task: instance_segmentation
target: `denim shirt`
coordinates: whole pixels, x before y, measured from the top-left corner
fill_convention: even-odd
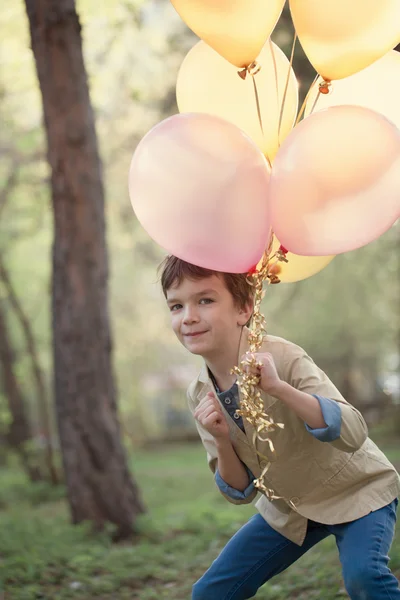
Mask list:
[[[341,426],[341,411],[338,403],[333,400],[316,395],[313,396],[319,401],[324,420],[327,426],[325,428],[313,429],[304,423],[306,430],[316,438],[323,442],[330,442],[336,439],[340,436]],[[218,398],[230,416],[240,428],[244,431],[243,418],[235,413],[239,406],[239,392],[237,383],[234,383],[232,387],[228,390],[223,392],[219,390],[214,377],[210,371],[210,376],[215,388]],[[215,475],[215,480],[220,490],[233,499],[237,500],[244,499],[251,495],[254,489],[254,476],[250,470],[244,465],[249,477],[249,485],[244,491],[240,491],[228,485],[221,477],[217,469]]]

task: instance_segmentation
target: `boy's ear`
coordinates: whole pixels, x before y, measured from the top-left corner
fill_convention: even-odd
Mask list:
[[[238,325],[243,326],[247,324],[251,318],[253,313],[254,307],[254,303],[252,299],[251,299],[240,309],[238,319]]]

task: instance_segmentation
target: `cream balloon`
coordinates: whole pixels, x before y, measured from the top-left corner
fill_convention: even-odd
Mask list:
[[[272,228],[285,248],[294,253],[308,256],[338,254],[363,246],[377,238],[392,226],[400,214],[400,132],[393,124],[380,114],[363,107],[346,105],[333,107],[313,114],[302,121],[287,138],[275,158],[269,190],[269,203]]]
[[[270,176],[270,171],[264,156],[252,141],[240,130],[230,123],[214,116],[202,114],[179,114],[166,119],[154,127],[139,143],[132,160],[129,175],[129,190],[132,206],[140,223],[153,239],[170,253],[193,264],[218,271],[245,273],[254,266],[265,249],[270,229],[266,199]]]
[[[301,256],[288,252],[286,256],[289,262],[280,261],[273,265],[271,270],[272,274],[276,275],[282,283],[292,283],[304,280],[320,272],[331,263],[335,256]],[[275,237],[272,248],[272,253],[276,253],[281,244]]]
[[[262,68],[254,77],[257,89],[261,114],[262,128],[259,121],[255,92],[252,77],[248,75],[244,81],[237,75],[237,69],[201,40],[191,49],[181,65],[177,82],[177,101],[180,112],[200,112],[219,116],[231,122],[247,133],[270,160],[274,158],[280,144],[293,128],[298,108],[298,84],[293,70],[283,52],[273,42],[267,42],[256,60]],[[288,74],[289,78],[281,121],[280,116]]]
[[[242,68],[249,66],[259,54],[264,44],[272,32],[282,12],[285,0],[257,0],[170,0],[181,17],[194,33],[235,66]]]
[[[305,53],[318,73],[326,80],[337,80],[351,75],[370,65],[396,46],[400,41],[400,0],[290,0],[290,7],[294,25]]]
[[[319,80],[311,91],[305,110],[305,115],[333,106],[346,104],[364,106],[382,114],[394,123],[400,130],[400,84],[395,84],[400,81],[400,53],[396,51],[391,51],[383,57],[365,69],[347,78],[332,82],[330,94],[319,94],[318,89]]]

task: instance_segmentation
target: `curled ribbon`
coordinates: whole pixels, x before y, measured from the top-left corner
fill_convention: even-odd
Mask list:
[[[259,269],[253,268],[248,275],[248,280],[254,289],[254,308],[251,329],[249,335],[249,351],[244,359],[233,369],[233,373],[237,375],[239,388],[241,392],[240,408],[236,413],[245,418],[254,427],[253,445],[258,440],[269,445],[271,453],[275,453],[275,449],[269,434],[275,430],[284,428],[283,423],[277,423],[264,412],[264,407],[260,389],[258,386],[260,378],[259,372],[261,365],[256,359],[254,355],[261,346],[266,332],[266,320],[260,309],[261,303],[265,294],[264,287],[264,282],[273,283],[279,283],[279,278],[272,272],[274,267],[279,261],[288,262],[286,256],[287,250],[281,246],[271,257],[273,238],[272,234],[270,243],[264,255]],[[254,481],[255,487],[261,491],[270,499],[280,499],[272,489],[266,487],[263,480],[265,475],[269,468],[271,463],[269,459],[255,448],[258,455],[267,461],[267,465],[263,470],[259,478]]]

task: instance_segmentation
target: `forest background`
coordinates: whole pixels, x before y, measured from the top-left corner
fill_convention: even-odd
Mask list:
[[[208,515],[217,496],[208,472],[187,407],[185,389],[199,368],[199,360],[186,354],[171,333],[168,314],[157,277],[157,267],[165,253],[149,239],[135,218],[128,198],[127,177],[130,160],[138,142],[155,123],[176,112],[175,87],[179,65],[196,40],[166,0],[80,0],[76,7],[82,27],[83,51],[97,133],[105,195],[105,217],[109,272],[109,312],[112,343],[112,360],[120,429],[113,434],[120,437],[136,479],[129,491],[136,497],[136,516],[146,504],[148,516],[138,517],[144,531],[157,537],[158,527],[165,532],[166,516],[158,505],[164,476],[176,476],[180,482],[196,473],[196,499],[188,483],[182,485],[188,495],[183,503],[181,490],[168,479],[171,514],[166,529],[171,532],[151,574],[142,568],[148,561],[145,548],[137,574],[127,584],[127,598],[187,598],[191,577],[179,584],[167,569],[155,574],[176,537],[185,554],[200,523],[193,517],[201,489],[207,489],[207,498],[201,501],[200,515]],[[72,544],[83,544],[82,556],[93,551],[90,575],[79,565],[70,571],[61,570],[55,581],[41,577],[49,568],[45,550],[37,555],[38,567],[26,570],[24,548],[28,531],[37,539],[45,522],[46,507],[57,506],[44,538],[52,541],[50,528],[62,521],[61,539],[69,539],[66,502],[81,497],[64,483],[65,455],[78,452],[74,435],[63,432],[61,444],[56,418],[68,407],[54,384],[54,330],[61,325],[52,318],[52,251],[55,213],[52,201],[51,163],[48,159],[41,95],[26,8],[35,3],[26,0],[26,6],[21,2],[3,3],[0,9],[0,465],[6,482],[0,496],[2,520],[0,554],[6,598],[83,597],[103,593],[105,598],[124,597],[121,582],[99,568],[99,549],[109,548],[107,541],[89,541],[80,525],[60,553],[68,564]],[[263,306],[269,333],[287,338],[304,347],[341,390],[345,397],[362,411],[372,429],[394,445],[400,434],[400,226],[399,222],[380,239],[359,250],[336,257],[324,271],[304,282],[269,286]],[[227,508],[215,515],[218,541],[214,546],[210,528],[202,528],[205,564],[238,521]],[[287,8],[272,37],[289,57],[294,34]],[[294,64],[303,98],[315,74],[298,44]],[[72,372],[80,370],[84,354],[71,354],[68,365]],[[28,521],[39,525],[33,532],[21,518],[26,506],[36,511]],[[86,520],[93,506],[82,511],[70,507],[75,523]],[[292,597],[301,598],[303,592],[300,569],[295,577]],[[62,97],[59,112],[53,113],[54,127],[63,127]],[[109,508],[101,519],[122,526]],[[41,86],[45,80],[63,75],[42,71]],[[78,297],[79,285],[70,289],[71,297]],[[193,458],[190,472],[184,456]],[[173,465],[171,473],[159,458]],[[89,227],[85,234],[96,235]]]

